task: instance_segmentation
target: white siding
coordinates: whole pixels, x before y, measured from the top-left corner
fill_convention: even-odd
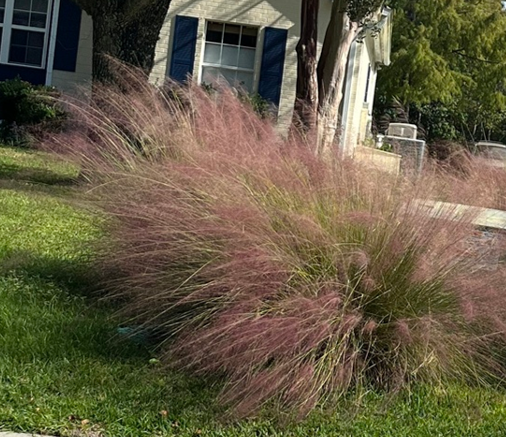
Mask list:
[[[343,154],[352,155],[356,146],[363,143],[366,138],[371,135],[370,130],[377,74],[377,70],[372,67],[369,77],[368,76],[370,61],[368,51],[364,43],[354,43],[355,47],[349,60],[349,64],[347,80],[346,93],[344,97],[344,110],[342,124],[341,147]],[[366,90],[369,85],[368,91],[367,100],[365,100],[366,94]]]
[[[71,72],[54,70],[53,73],[52,85],[65,92],[72,93],[82,89],[89,89],[91,85],[92,69],[93,27],[91,17],[83,12],[82,16],[79,43],[76,66],[76,72]]]

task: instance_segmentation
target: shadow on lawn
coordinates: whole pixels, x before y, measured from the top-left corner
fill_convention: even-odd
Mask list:
[[[9,181],[28,182],[34,184],[42,184],[54,186],[71,186],[77,184],[77,179],[73,177],[60,174],[47,169],[33,168],[15,164],[4,164],[0,164],[0,179]]]
[[[83,300],[87,312],[96,310],[106,319],[120,327],[125,327],[129,329],[119,329],[114,332],[116,339],[120,341],[126,340],[131,346],[154,350],[160,344],[160,338],[152,331],[148,332],[130,325],[127,320],[126,325],[121,323],[126,321],[118,316],[117,302],[107,299],[102,285],[104,281],[104,274],[98,272],[93,262],[84,258],[68,259],[62,259],[46,256],[34,256],[32,252],[16,250],[9,253],[4,253],[0,265],[0,277],[13,274],[25,281],[32,281],[48,286],[52,286],[71,299],[75,298]],[[77,322],[73,320],[68,331],[73,331]]]
[[[34,256],[32,252],[20,250],[14,250],[9,253],[3,254],[0,266],[0,276],[8,274],[11,272],[20,272],[24,276],[32,278],[38,278],[45,281],[49,281],[70,293],[84,297],[96,299],[100,297],[99,286],[98,284],[100,280],[99,275],[93,274],[91,263],[81,258],[77,258],[73,260],[67,259],[62,259],[46,256]]]
[[[87,309],[92,310],[96,309],[102,313],[107,313],[106,319],[114,320],[117,326],[115,333],[116,340],[122,342],[127,339],[127,345],[153,351],[158,350],[163,340],[161,336],[152,329],[148,330],[139,326],[118,314],[118,302],[106,297],[103,284],[106,279],[104,272],[98,272],[94,263],[90,260],[79,258],[72,260],[41,256],[36,257],[27,251],[15,251],[7,255],[4,255],[3,262],[0,266],[0,276],[14,272],[27,279],[41,281],[55,286],[70,296],[84,299]],[[76,326],[69,326],[70,331]],[[107,273],[115,275],[112,271]]]
[[[48,371],[47,378],[56,378],[49,384],[66,386],[65,377],[78,382],[67,384],[92,384],[91,389],[100,391],[103,387],[93,385],[97,380],[108,381],[103,389],[113,396],[120,392],[122,405],[136,405],[135,411],[145,404],[148,410],[160,411],[169,398],[171,414],[178,416],[192,410],[210,417],[215,417],[215,386],[207,381],[171,371],[156,361],[150,362],[157,352],[157,338],[139,338],[137,329],[132,336],[129,331],[117,328],[132,328],[117,316],[114,302],[106,301],[100,288],[102,276],[94,267],[92,259],[82,256],[61,258],[17,249],[4,249],[0,258],[0,278],[14,278],[13,285],[8,285],[10,303],[4,302],[18,319],[9,337],[1,340],[4,355],[27,365],[34,360],[46,368],[63,369]],[[52,195],[65,194],[82,184],[80,180],[45,169],[30,168],[22,165],[0,163],[0,189],[45,192]],[[110,379],[119,378],[120,382],[112,390]],[[86,375],[97,371],[98,377]],[[161,405],[153,408],[153,403]],[[94,369],[88,371],[90,364]],[[82,378],[77,374],[83,372]]]
[[[60,198],[68,198],[70,193],[73,193],[86,185],[86,180],[78,174],[76,177],[67,176],[45,169],[37,169],[9,164],[8,165],[0,163],[0,189],[16,191],[20,192],[45,194]]]
[[[203,399],[214,399],[218,381],[193,377],[180,372],[173,371],[155,361],[151,363],[153,357],[158,355],[159,338],[150,332],[141,332],[134,330],[131,334],[121,328],[127,327],[117,315],[114,303],[102,300],[99,285],[100,278],[88,263],[82,259],[70,260],[55,259],[50,257],[36,257],[27,252],[15,251],[4,257],[0,266],[0,277],[14,275],[26,284],[33,284],[37,291],[30,299],[40,308],[47,308],[43,317],[42,332],[43,341],[38,341],[31,351],[31,355],[41,362],[58,363],[62,360],[87,359],[96,360],[97,365],[104,369],[108,368],[109,364],[131,366],[130,372],[142,379],[144,384],[153,385],[146,391],[165,392],[161,399],[171,398],[171,409],[174,414],[183,414],[187,411],[201,411],[214,417],[220,407],[205,405]],[[68,308],[68,314],[62,317],[62,308]],[[27,297],[19,296],[20,302],[26,301]]]

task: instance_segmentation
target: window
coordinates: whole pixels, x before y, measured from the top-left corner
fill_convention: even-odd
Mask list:
[[[4,63],[38,67],[43,67],[48,37],[50,9],[50,0],[0,0],[0,63]]]
[[[217,78],[222,77],[233,86],[239,86],[250,92],[253,91],[254,81],[254,69],[258,32],[258,28],[237,25],[213,22],[208,22],[207,26],[202,67],[201,82],[211,82]]]

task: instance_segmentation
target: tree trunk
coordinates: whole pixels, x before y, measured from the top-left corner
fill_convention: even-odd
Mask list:
[[[171,2],[171,0],[153,0],[135,14],[134,18],[127,19],[127,23],[123,31],[121,39],[121,45],[118,57],[122,62],[141,68],[148,75],[154,65],[155,51],[157,42]]]
[[[334,0],[331,18],[325,37],[321,55],[318,65],[319,93],[318,124],[318,131],[316,153],[328,157],[334,156],[332,148],[337,130],[340,106],[343,96],[343,91],[348,58],[351,46],[357,34],[359,24],[350,20],[346,12],[347,0]]]
[[[110,67],[110,62],[107,56],[117,58],[120,50],[120,42],[118,37],[121,17],[117,10],[116,1],[103,1],[99,7],[98,4],[92,17],[93,21],[93,58],[92,71],[93,81],[107,83],[113,81],[114,75]]]
[[[148,74],[154,65],[155,49],[171,0],[74,0],[92,17],[93,23],[93,80],[102,83],[114,82],[115,77],[114,68],[111,64],[109,57],[117,59],[121,62],[140,68]]]
[[[298,68],[296,93],[295,114],[301,124],[303,129],[307,131],[316,127],[317,120],[318,100],[317,51],[319,0],[303,0],[301,8],[301,36],[296,49],[298,57]]]

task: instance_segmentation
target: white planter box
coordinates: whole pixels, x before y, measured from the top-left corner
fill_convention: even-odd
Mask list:
[[[371,166],[389,173],[397,175],[400,171],[401,159],[402,159],[401,155],[380,150],[370,147],[356,146],[354,158],[365,165]]]

